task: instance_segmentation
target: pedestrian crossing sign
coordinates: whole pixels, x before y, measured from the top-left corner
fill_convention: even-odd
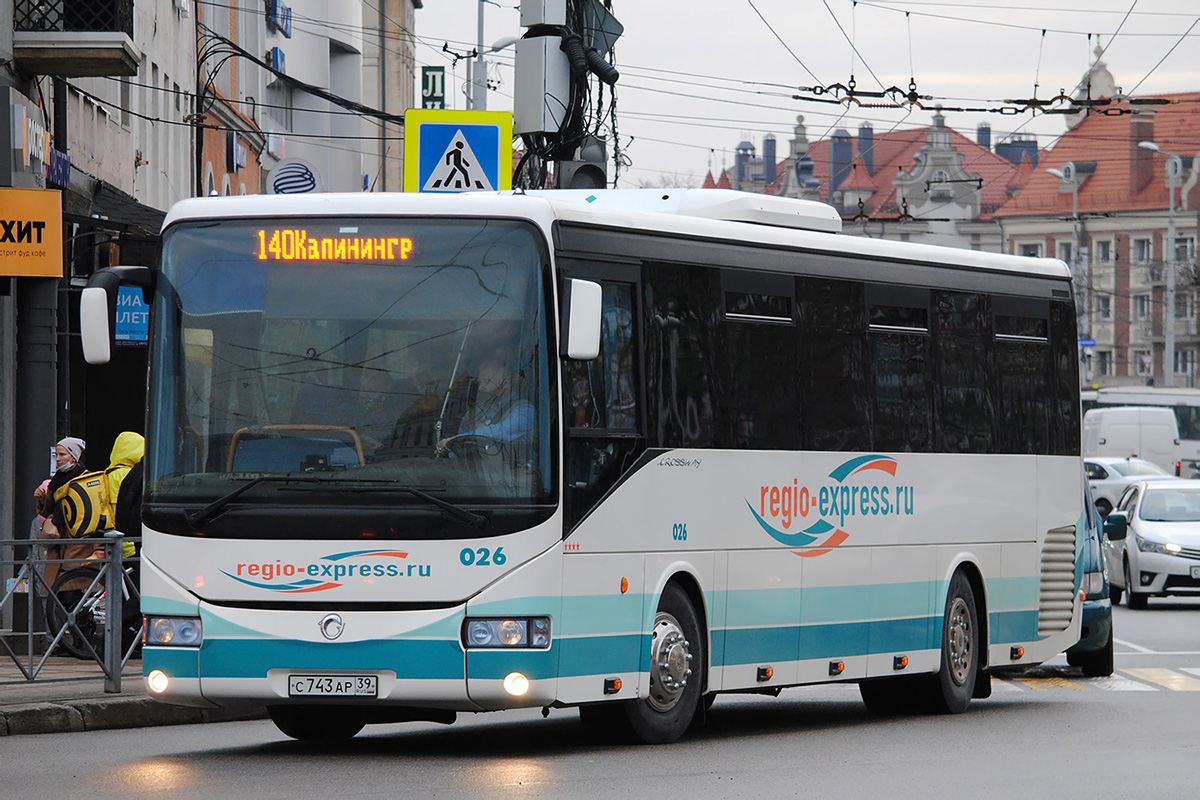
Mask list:
[[[439,192],[494,191],[512,189],[512,114],[506,112],[437,110],[432,109],[409,109],[405,114],[404,192]]]

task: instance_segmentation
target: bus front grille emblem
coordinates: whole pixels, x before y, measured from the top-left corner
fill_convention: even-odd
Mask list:
[[[319,628],[322,635],[329,640],[335,640],[343,633],[345,625],[342,618],[337,614],[327,614],[319,623]]]

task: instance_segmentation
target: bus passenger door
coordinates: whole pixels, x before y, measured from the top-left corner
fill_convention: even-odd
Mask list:
[[[605,699],[602,678],[621,677],[625,688],[617,697],[635,696],[642,656],[644,604],[642,542],[634,504],[606,504],[610,494],[645,451],[635,327],[636,283],[601,280],[603,304],[600,355],[592,361],[564,361],[563,371],[565,450],[563,611],[556,638],[561,645],[559,699],[567,703]]]

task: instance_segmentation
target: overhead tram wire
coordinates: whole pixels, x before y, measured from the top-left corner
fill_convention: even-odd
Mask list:
[[[1027,25],[991,20],[987,20],[917,11],[911,11],[911,15],[957,22],[984,25],[1022,30],[1039,31],[1044,29],[1050,33],[1070,35],[1085,35],[1096,31],[1071,30],[1034,25]],[[906,13],[904,9],[878,3],[871,0],[856,0],[861,5],[895,13]],[[1173,37],[1177,34],[1171,32],[1157,33],[1152,33],[1125,34],[1130,37],[1143,38]],[[1100,31],[1099,35],[1108,36],[1115,35],[1115,32]],[[991,6],[992,10],[996,10],[997,6]],[[1043,10],[1041,9],[1025,9],[1029,10]]]
[[[1190,34],[1200,21],[1200,17],[1198,17],[1181,36],[1176,42],[1145,76],[1129,91],[1131,95],[1157,70],[1174,51]]]
[[[820,79],[811,71],[782,38],[766,18],[755,5],[753,0],[746,0],[748,4],[756,14],[785,49],[793,58],[815,82],[821,83]]]

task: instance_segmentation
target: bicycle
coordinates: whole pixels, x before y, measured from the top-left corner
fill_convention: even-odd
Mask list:
[[[51,589],[52,596],[46,600],[46,616],[49,630],[54,634],[64,631],[59,643],[69,655],[84,660],[93,660],[103,657],[104,640],[107,611],[106,580],[99,565],[86,564],[68,569],[56,579]],[[142,622],[138,609],[139,594],[133,576],[133,566],[125,566],[123,570],[123,600],[122,649],[123,654],[127,655],[141,642]],[[74,625],[68,624],[68,612],[74,612]]]

